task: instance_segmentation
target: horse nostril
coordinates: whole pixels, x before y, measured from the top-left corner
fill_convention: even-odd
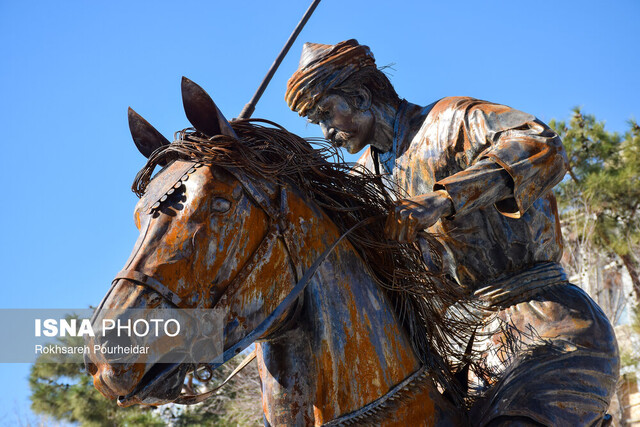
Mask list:
[[[87,362],[86,365],[87,372],[92,376],[96,374],[98,370],[97,366],[93,363],[91,362]]]
[[[119,331],[115,329],[112,329],[105,332],[101,341],[100,345],[105,345],[109,348],[123,347],[121,348],[132,347],[133,343],[132,339],[126,331]]]

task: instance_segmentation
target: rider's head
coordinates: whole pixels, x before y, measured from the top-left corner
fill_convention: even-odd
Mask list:
[[[350,153],[356,153],[373,140],[376,132],[376,125],[385,106],[397,107],[400,100],[385,74],[376,68],[374,57],[367,46],[360,45],[356,40],[352,39],[333,45],[327,45],[308,43],[304,45],[299,67],[288,82],[285,98],[290,108],[311,121],[320,125],[325,136],[336,145],[346,148]]]

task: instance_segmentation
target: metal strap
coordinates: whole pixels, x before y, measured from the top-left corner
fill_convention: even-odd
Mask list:
[[[128,269],[124,269],[117,274],[113,282],[119,279],[128,279],[145,285],[158,293],[178,307],[184,308],[183,300],[166,286],[156,279],[146,274],[139,271]]]
[[[267,318],[266,318],[253,330],[237,343],[229,348],[223,353],[221,362],[214,362],[207,364],[214,369],[222,365],[245,349],[272,328],[276,321],[280,319],[298,299],[320,266],[343,239],[357,228],[369,222],[370,221],[363,221],[353,227],[343,234],[318,257],[310,268],[305,273],[292,290]]]
[[[256,350],[254,349],[234,370],[223,382],[214,388],[206,392],[192,395],[186,394],[179,397],[172,403],[179,404],[190,405],[199,403],[211,397],[220,389],[225,385],[236,375],[242,370],[251,362],[256,358]]]
[[[235,177],[241,184],[245,191],[256,204],[263,209],[272,220],[279,218],[280,214],[273,206],[269,194],[275,195],[276,190],[272,188],[269,188],[269,184],[263,183],[259,186],[244,174],[233,167],[225,167],[225,169]]]
[[[508,307],[542,292],[546,288],[550,286],[568,282],[565,272],[561,265],[555,262],[545,262],[534,265],[530,268],[504,278],[494,280],[486,286],[475,291],[474,296],[489,303],[491,307],[503,308]]]
[[[288,201],[287,190],[283,187],[280,188],[280,209],[281,215],[278,219],[278,224],[281,236],[289,257],[290,263],[297,282],[303,276],[303,266],[300,257],[300,251],[298,245],[295,244],[295,239],[293,235],[291,227],[285,223],[286,218],[284,214]]]
[[[364,423],[366,419],[374,415],[380,411],[387,408],[390,402],[394,401],[399,393],[405,392],[428,377],[429,371],[426,366],[422,366],[417,370],[392,388],[384,395],[378,398],[372,402],[357,410],[350,413],[344,414],[326,423],[322,424],[323,427],[331,427]]]
[[[278,238],[278,229],[276,225],[271,224],[262,241],[240,270],[230,282],[227,286],[224,293],[234,291],[236,287],[248,277],[253,270],[263,259]]]
[[[295,274],[297,280],[299,280],[303,273],[303,267],[298,255],[298,251],[293,250],[295,246],[293,237],[290,229],[285,222],[285,212],[287,197],[285,188],[280,185],[280,205],[279,209],[274,208],[270,195],[274,196],[277,190],[272,188],[266,183],[262,183],[258,185],[244,174],[240,172],[235,168],[229,167],[225,167],[241,184],[245,191],[249,196],[270,218],[273,223],[277,224]]]

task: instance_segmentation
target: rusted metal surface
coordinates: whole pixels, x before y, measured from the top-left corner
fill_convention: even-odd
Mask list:
[[[263,407],[269,421],[274,425],[304,425],[324,423],[344,413],[349,413],[376,399],[419,367],[405,335],[401,330],[380,289],[371,285],[370,278],[362,274],[363,264],[347,244],[335,251],[316,275],[304,297],[304,305],[299,319],[291,329],[259,345],[259,368],[263,382]],[[303,264],[309,265],[325,245],[338,235],[336,229],[298,197],[288,199],[289,223],[296,226],[295,234],[307,236],[299,241],[299,253],[303,255]],[[413,415],[418,418],[420,414],[414,407]]]
[[[480,381],[475,384],[486,390],[486,395],[472,411],[480,426],[497,417],[508,414],[525,416],[545,425],[599,425],[610,393],[616,387],[619,367],[615,334],[606,316],[584,291],[557,278],[564,273],[556,264],[546,263],[502,281],[478,294],[499,307],[492,323],[479,333],[480,339],[478,344],[490,369],[504,374],[493,384]],[[509,294],[508,289],[519,289],[518,297]],[[536,293],[535,286],[540,286],[545,290]]]
[[[290,77],[285,98],[291,109],[320,125],[326,138],[354,153],[371,144],[359,162],[370,170],[386,172],[384,179],[405,193],[389,213],[385,237],[400,241],[414,241],[422,229],[437,237],[440,247],[426,246],[424,239],[418,239],[427,265],[456,279],[459,285],[494,312],[491,328],[478,331],[479,344],[483,346],[487,369],[478,369],[477,384],[482,394],[471,418],[474,425],[507,425],[511,422],[548,425],[600,425],[617,382],[619,360],[613,328],[597,305],[578,288],[568,283],[558,263],[562,253],[562,239],[556,201],[550,189],[563,179],[568,161],[559,137],[537,118],[509,107],[465,97],[446,97],[424,108],[400,99],[384,74],[377,70],[369,48],[352,39],[333,45],[308,43],[304,46],[298,70]],[[453,319],[459,314],[453,306],[450,311]]]
[[[169,144],[170,142],[143,118],[132,109],[128,108],[128,117],[129,125],[135,145],[143,156],[148,157],[159,147]]]
[[[562,238],[554,196],[549,190],[562,179],[566,170],[566,157],[559,138],[532,116],[504,106],[462,97],[444,99],[435,104],[427,115],[419,131],[405,147],[404,151],[397,153],[393,178],[411,197],[429,193],[435,188],[445,188],[454,205],[454,214],[434,225],[429,231],[441,236],[460,284],[473,288],[507,272],[519,271],[538,262],[559,261],[562,251]],[[496,163],[510,171],[514,182],[512,198],[493,207],[493,201],[485,199],[497,185],[504,172]]]
[[[340,236],[340,232],[324,212],[295,188],[286,186],[281,191],[252,193],[237,170],[233,171],[212,165],[200,166],[174,161],[153,179],[135,210],[135,222],[141,233],[128,260],[93,319],[99,323],[109,308],[140,308],[154,314],[152,310],[177,305],[184,308],[215,308],[224,314],[223,351],[231,348],[266,320],[289,295],[303,272]],[[430,377],[424,371],[384,291],[378,287],[361,258],[349,242],[343,241],[328,256],[306,287],[303,297],[273,327],[262,335],[257,346],[258,364],[261,377],[265,419],[272,425],[321,425],[365,408],[357,420],[363,424],[378,423],[389,425],[460,425],[463,415],[441,396]],[[151,365],[140,359],[117,360],[92,354],[87,364],[96,388],[109,399],[118,398],[121,405],[168,403],[178,398],[188,371],[193,367],[189,364]],[[224,119],[216,109],[191,115],[195,125],[223,133]],[[189,348],[185,338],[167,344],[174,349]],[[274,235],[274,217],[278,217],[278,232]]]
[[[216,135],[228,133],[233,134],[230,127],[226,123],[226,119],[220,119],[222,116],[214,103],[207,93],[199,86],[186,77],[182,77],[182,81],[181,85],[182,89],[183,104],[187,117],[196,129],[202,130],[206,135]]]
[[[489,302],[497,312],[491,327],[478,334],[476,346],[484,349],[484,359],[497,380],[472,380],[482,393],[471,417],[481,426],[498,417],[524,416],[546,425],[587,425],[603,418],[616,383],[620,364],[613,328],[598,306],[578,288],[568,284],[564,274],[545,276],[536,271],[537,266],[550,264],[557,267],[562,253],[562,237],[556,203],[551,188],[561,180],[566,170],[566,156],[560,140],[555,133],[534,117],[505,106],[463,97],[443,99],[419,111],[422,123],[418,131],[398,141],[396,151],[390,156],[392,165],[390,180],[406,191],[411,201],[437,190],[445,190],[453,203],[453,209],[427,229],[440,241],[444,269],[469,291],[484,297],[483,289],[493,290]],[[360,161],[371,168],[373,164],[369,150]],[[399,127],[410,127],[401,116]],[[571,398],[577,393],[584,393],[581,399]],[[504,279],[512,285],[505,288]]]

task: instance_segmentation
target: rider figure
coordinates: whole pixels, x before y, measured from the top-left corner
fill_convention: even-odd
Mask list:
[[[333,45],[305,43],[298,69],[289,81],[285,98],[291,109],[320,125],[327,140],[353,154],[367,148],[358,163],[384,174],[407,198],[398,202],[386,221],[386,238],[425,245],[418,233],[424,229],[438,237],[444,266],[436,266],[423,250],[426,263],[434,268],[443,268],[467,291],[490,306],[496,314],[479,345],[485,345],[487,367],[496,373],[497,382],[475,381],[482,394],[475,408],[474,424],[485,426],[510,425],[598,425],[605,415],[617,381],[619,365],[616,340],[608,319],[586,293],[568,282],[559,261],[562,254],[562,239],[556,203],[551,188],[561,181],[569,164],[559,137],[536,117],[511,108],[467,97],[447,97],[424,107],[400,99],[385,74],[378,70],[371,50],[353,39]]]

